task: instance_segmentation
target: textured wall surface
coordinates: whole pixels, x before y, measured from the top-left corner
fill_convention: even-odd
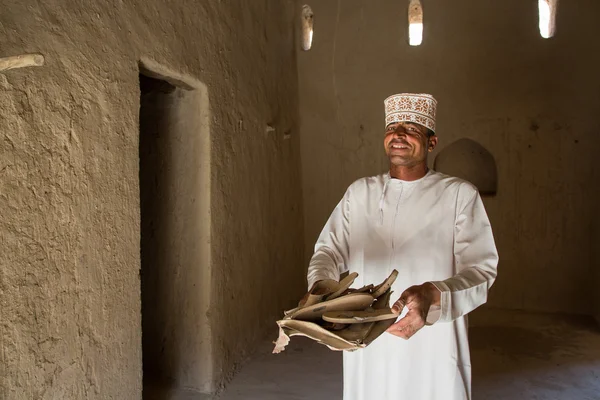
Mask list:
[[[600,290],[598,290],[600,283],[600,214],[596,212],[593,217],[594,227],[592,237],[592,242],[591,247],[594,253],[594,268],[595,270],[590,283],[593,289],[592,290],[594,294],[593,299],[594,308],[593,311],[596,322],[600,327]],[[598,186],[600,186],[600,163],[596,162],[594,164],[594,177],[592,182],[590,185],[590,192],[594,193],[598,191]]]
[[[292,1],[260,0],[243,3],[228,1],[60,1],[0,0],[0,57],[40,51],[47,58],[45,67],[0,72],[0,240],[2,244],[0,278],[0,399],[135,399],[141,397],[142,352],[140,290],[140,209],[138,175],[139,59],[146,58],[173,72],[205,83],[210,97],[211,169],[211,280],[197,290],[209,291],[212,337],[197,340],[209,340],[212,353],[202,374],[209,374],[209,391],[217,388],[273,324],[273,319],[286,307],[291,307],[303,290],[303,231],[298,124],[298,100],[294,24],[297,11]],[[267,123],[276,130],[267,132]]]
[[[324,0],[313,4],[315,28],[312,51],[299,54],[302,155],[307,257],[328,216],[350,183],[360,177],[385,172],[388,164],[383,151],[383,100],[390,94],[406,91],[430,92],[439,100],[438,117],[439,150],[460,138],[470,138],[480,143],[493,154],[498,166],[498,194],[484,199],[493,226],[500,254],[499,276],[490,298],[490,305],[520,309],[590,313],[593,269],[593,217],[597,211],[596,182],[591,168],[600,142],[600,123],[597,117],[600,107],[600,40],[595,28],[600,3],[590,0],[559,3],[556,37],[543,40],[538,31],[537,1],[478,1],[428,2],[424,4],[424,42],[419,48],[407,45],[406,2],[391,0],[372,2],[361,0]]]

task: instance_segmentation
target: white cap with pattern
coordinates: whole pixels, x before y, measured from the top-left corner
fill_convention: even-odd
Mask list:
[[[392,123],[399,122],[412,122],[422,125],[435,132],[435,124],[437,101],[434,97],[428,94],[421,94],[403,93],[390,96],[384,101],[385,109],[385,118],[386,126]]]

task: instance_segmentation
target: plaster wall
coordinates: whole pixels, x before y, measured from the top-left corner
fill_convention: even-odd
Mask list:
[[[594,271],[591,282],[593,295],[594,306],[593,315],[598,325],[600,326],[600,290],[598,290],[600,283],[600,214],[595,213],[594,218],[593,242],[592,247],[594,254]],[[591,190],[593,192],[598,192],[598,182],[600,182],[600,165],[596,162],[594,165],[594,173],[595,173]]]
[[[600,291],[597,290],[598,285],[600,285],[600,246],[596,245],[595,250],[595,260],[594,264],[595,272],[593,275],[592,286],[595,288],[592,290],[593,294],[593,303],[594,301],[593,315],[598,325],[600,325]],[[594,237],[597,244],[600,242],[600,238],[598,235],[598,231],[596,231]]]
[[[361,177],[385,172],[388,166],[382,147],[384,123],[383,100],[389,95],[400,92],[429,92],[438,99],[438,135],[441,143],[430,159],[431,165],[437,152],[460,138],[474,139],[493,154],[498,167],[498,191],[496,196],[483,198],[494,230],[500,255],[499,276],[489,298],[489,305],[506,308],[591,314],[594,270],[593,235],[597,198],[592,166],[600,140],[600,124],[597,117],[600,107],[600,41],[595,28],[600,10],[600,4],[592,0],[559,3],[556,37],[543,40],[538,31],[537,2],[512,0],[498,2],[493,0],[440,2],[424,2],[424,40],[422,46],[410,47],[407,42],[407,2],[391,0],[371,2],[363,0],[325,0],[311,3],[314,14],[314,41],[311,51],[299,53],[299,68],[306,260],[324,223],[350,183]]]
[[[292,1],[258,0],[242,4],[231,1],[60,1],[0,0],[0,57],[39,51],[46,57],[46,66],[0,72],[0,241],[2,249],[0,276],[0,393],[1,399],[140,399],[142,388],[142,346],[140,288],[139,109],[140,105],[139,60],[158,66],[166,76],[203,83],[210,101],[210,280],[196,289],[209,301],[208,313],[188,315],[208,320],[210,337],[196,337],[209,343],[196,375],[185,383],[192,391],[211,392],[219,388],[264,335],[283,308],[292,306],[302,293],[303,220],[299,146],[295,23],[298,11]],[[186,304],[179,304],[181,313],[186,313]]]

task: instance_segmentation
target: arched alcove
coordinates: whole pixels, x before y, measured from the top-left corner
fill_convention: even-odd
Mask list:
[[[497,167],[493,155],[481,145],[475,141],[467,138],[463,138],[454,142],[442,150],[435,159],[433,168],[437,171],[464,179],[475,185],[479,190],[481,194],[488,195],[492,195],[496,194],[497,188]]]

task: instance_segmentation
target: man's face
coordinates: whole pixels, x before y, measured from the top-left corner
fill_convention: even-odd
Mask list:
[[[427,158],[427,153],[433,149],[437,143],[437,136],[428,137],[428,129],[419,124],[408,122],[398,122],[390,124],[386,127],[384,145],[386,153],[392,165],[399,166],[413,166],[424,162]]]

